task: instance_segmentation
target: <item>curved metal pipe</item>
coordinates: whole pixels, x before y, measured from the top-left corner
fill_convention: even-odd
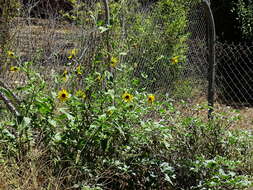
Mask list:
[[[108,0],[103,0],[104,5],[105,9],[106,23],[108,27],[110,24],[110,13],[109,4]]]
[[[216,65],[215,56],[215,47],[216,39],[215,24],[212,12],[210,5],[210,1],[208,0],[203,0],[203,3],[207,18],[208,24],[208,50],[209,48],[208,61],[209,65],[208,66],[208,94],[207,96],[209,109],[208,110],[208,118],[211,119],[213,118],[212,114],[214,109],[214,105],[215,85],[215,69]]]

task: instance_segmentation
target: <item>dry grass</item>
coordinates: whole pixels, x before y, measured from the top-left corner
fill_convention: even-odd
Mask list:
[[[22,190],[61,190],[61,183],[60,178],[54,176],[51,168],[49,163],[44,160],[46,152],[41,151],[36,149],[32,149],[30,153],[22,160],[18,161],[14,160],[10,160],[6,162],[0,166],[0,189],[3,190],[15,190],[13,189]]]
[[[252,130],[253,128],[253,107],[236,107],[230,106],[220,103],[217,100],[215,103],[214,110],[215,114],[216,114],[220,115],[223,119],[227,121],[234,119],[231,123],[230,128],[232,129],[234,128],[238,128],[248,130]],[[207,120],[208,111],[205,105],[207,105],[207,97],[205,93],[200,94],[199,90],[198,93],[193,96],[193,98],[189,99],[186,104],[176,104],[177,109],[184,113],[185,115],[190,116],[196,116],[202,118],[202,119]]]

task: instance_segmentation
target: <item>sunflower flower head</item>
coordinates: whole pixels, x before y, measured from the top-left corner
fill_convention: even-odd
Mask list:
[[[151,95],[148,95],[148,100],[147,98],[148,103],[152,103],[151,104],[155,101],[155,97],[152,93]]]
[[[116,67],[118,63],[118,59],[116,57],[112,57],[110,62],[110,66],[113,68],[115,68]]]
[[[78,90],[75,95],[76,95],[76,97],[84,99],[87,97],[85,92],[81,90]]]
[[[68,59],[72,59],[73,58],[77,55],[78,51],[75,47],[74,49],[71,50],[67,53],[69,54]]]
[[[178,63],[179,63],[179,56],[176,56],[171,59],[171,63],[174,65]]]
[[[11,66],[10,69],[11,72],[17,72],[19,69],[19,67],[13,66]]]
[[[7,50],[7,55],[8,57],[13,58],[15,56],[14,52],[9,50],[8,52]]]
[[[130,94],[126,92],[122,95],[122,99],[126,102],[131,102],[133,98],[133,95]]]
[[[63,102],[67,100],[68,98],[69,100],[69,94],[66,89],[63,89],[59,91],[58,94],[57,98],[61,101]]]

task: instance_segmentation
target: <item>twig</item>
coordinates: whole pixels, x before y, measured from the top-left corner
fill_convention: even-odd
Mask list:
[[[13,97],[17,104],[20,104],[21,102],[19,98],[9,89],[10,88],[6,86],[5,83],[0,80],[0,86],[1,86],[7,90],[8,90],[12,97]]]
[[[16,108],[8,98],[1,92],[0,93],[0,99],[2,99],[6,105],[7,107],[7,108],[18,118],[19,122],[22,117],[18,110]]]

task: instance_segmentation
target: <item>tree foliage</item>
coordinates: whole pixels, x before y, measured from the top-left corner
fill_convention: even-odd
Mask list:
[[[239,27],[239,23],[237,19],[236,18],[237,16],[236,12],[232,12],[231,10],[232,10],[237,1],[238,0],[214,0],[216,1],[211,1],[211,7],[213,12],[216,28],[216,32],[219,40],[222,41],[235,41],[240,40],[241,34]]]
[[[252,40],[253,38],[253,1],[251,0],[239,0],[235,5],[234,9],[232,10],[236,12],[238,21],[239,21],[240,26],[240,30],[242,34],[242,38],[245,40]]]

